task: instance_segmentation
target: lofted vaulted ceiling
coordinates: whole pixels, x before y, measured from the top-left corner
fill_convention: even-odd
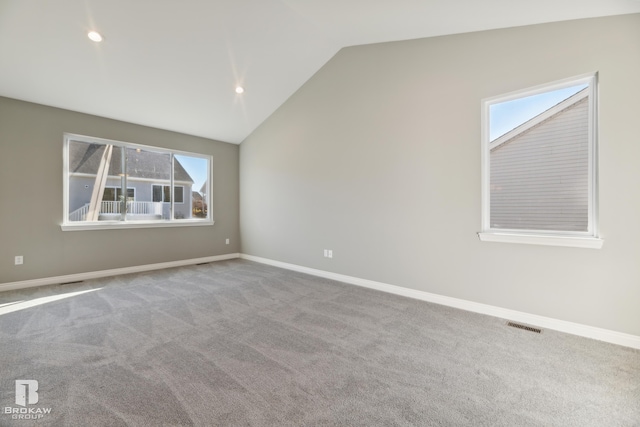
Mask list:
[[[175,0],[0,0],[0,95],[32,102],[239,144],[339,50],[347,46],[409,39],[565,20],[640,12],[640,1],[634,0]],[[91,42],[86,35],[89,30],[99,31],[105,38],[101,43]],[[246,91],[239,96],[234,90],[237,85],[242,85]]]

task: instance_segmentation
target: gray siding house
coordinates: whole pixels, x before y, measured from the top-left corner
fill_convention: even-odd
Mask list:
[[[127,220],[165,220],[170,218],[171,199],[174,198],[174,218],[187,219],[192,217],[192,193],[193,179],[177,159],[173,158],[174,180],[174,192],[170,188],[171,159],[170,154],[113,146],[108,169],[106,182],[99,203],[100,209],[98,220],[117,220],[121,218],[124,195],[122,193],[123,174],[122,169],[122,157],[126,156],[127,172],[126,183],[127,189],[126,202]],[[98,182],[97,175],[107,145],[72,141],[69,146],[69,221],[86,221],[90,203],[94,188]]]
[[[588,221],[588,206],[589,104],[588,89],[584,89],[490,143],[490,220],[492,228],[510,229],[587,231]]]

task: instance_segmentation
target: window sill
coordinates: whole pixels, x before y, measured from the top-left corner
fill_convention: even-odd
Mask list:
[[[478,235],[481,241],[493,242],[514,243],[554,246],[576,247],[583,248],[599,249],[603,247],[604,240],[599,238],[591,237],[558,236],[552,235],[535,235],[517,234],[486,232],[480,232]]]
[[[61,227],[62,231],[73,231],[96,230],[121,229],[157,228],[178,227],[207,226],[213,225],[215,221],[211,220],[176,220],[174,221],[104,221],[73,224],[62,224]]]

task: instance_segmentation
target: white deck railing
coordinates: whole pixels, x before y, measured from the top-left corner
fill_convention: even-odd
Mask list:
[[[85,204],[84,206],[74,211],[69,214],[69,221],[73,222],[76,221],[85,221],[87,213],[88,213],[89,204]]]
[[[162,215],[163,206],[163,202],[128,201],[126,211],[128,215]],[[100,214],[122,214],[121,209],[122,203],[118,201],[102,201],[101,205]],[[85,221],[89,208],[89,204],[85,204],[84,206],[69,214],[69,221]]]
[[[147,214],[155,215],[162,214],[162,202],[151,202],[129,201],[127,204],[126,212],[133,215],[142,214],[149,215]],[[100,213],[103,214],[120,214],[122,203],[117,201],[102,201]]]

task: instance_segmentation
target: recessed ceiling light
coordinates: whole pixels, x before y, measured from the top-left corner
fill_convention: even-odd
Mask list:
[[[98,32],[94,31],[90,31],[88,34],[89,39],[90,39],[95,42],[100,42],[104,39],[103,38]]]
[[[238,86],[235,88],[235,92],[238,94],[242,94],[244,92],[244,88],[242,86]]]

